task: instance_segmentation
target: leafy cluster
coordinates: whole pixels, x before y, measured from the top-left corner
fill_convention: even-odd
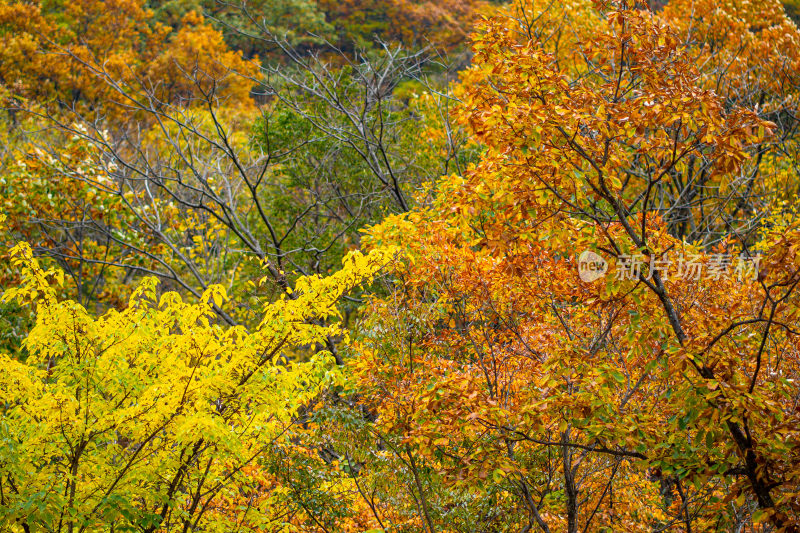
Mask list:
[[[800,166],[800,37],[794,3],[774,0],[566,0],[442,0],[308,0],[0,1],[0,208],[5,254],[0,262],[0,530],[14,532],[512,532],[800,532]]]

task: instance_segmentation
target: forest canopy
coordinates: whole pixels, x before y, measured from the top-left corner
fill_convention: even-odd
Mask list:
[[[729,532],[800,533],[800,2],[771,0],[234,0],[0,0],[0,532],[182,533]]]

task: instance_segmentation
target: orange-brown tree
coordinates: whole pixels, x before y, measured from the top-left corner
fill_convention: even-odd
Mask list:
[[[720,531],[749,526],[778,531],[799,531],[800,431],[800,331],[796,326],[800,310],[800,229],[775,182],[797,180],[789,171],[795,128],[797,64],[786,47],[798,41],[798,31],[775,2],[708,4],[709,16],[676,6],[659,14],[625,1],[575,2],[548,11],[547,3],[523,1],[482,24],[474,43],[475,65],[464,77],[460,116],[486,150],[480,162],[461,176],[444,177],[432,207],[386,221],[370,231],[373,245],[397,244],[407,249],[392,296],[374,300],[355,368],[367,405],[374,410],[376,433],[422,467],[425,477],[412,488],[426,530],[445,529],[459,493],[494,500],[504,513],[503,528],[550,531]],[[578,261],[585,251],[604,257],[610,271],[601,279],[581,278]],[[574,17],[597,22],[573,27],[552,23]],[[742,38],[734,43],[710,37],[736,31]]]
[[[153,20],[153,14],[141,0],[123,0],[112,2],[81,0],[77,2],[27,3],[4,0],[0,5],[0,42],[2,46],[0,66],[0,84],[4,89],[4,97],[14,102],[27,101],[32,105],[57,104],[63,109],[90,110],[103,115],[120,113],[112,104],[125,105],[129,102],[113,100],[114,89],[103,82],[103,75],[109,73],[119,83],[159,86],[169,90],[199,76],[221,80],[216,90],[220,93],[228,93],[246,106],[251,83],[240,77],[222,75],[234,70],[246,75],[253,73],[253,67],[242,60],[241,53],[230,51],[220,32],[211,28],[197,13],[191,12],[184,17],[176,31]]]

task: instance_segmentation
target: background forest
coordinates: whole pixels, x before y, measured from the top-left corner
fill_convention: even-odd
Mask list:
[[[799,2],[770,0],[511,0],[0,0],[0,532],[387,532],[800,532],[800,57]]]

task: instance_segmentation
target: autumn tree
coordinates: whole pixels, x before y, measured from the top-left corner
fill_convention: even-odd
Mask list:
[[[107,173],[113,162],[102,158],[85,138],[88,131],[80,123],[79,117],[101,129],[104,140],[126,134],[126,127],[152,128],[152,116],[143,116],[110,84],[104,83],[104,73],[123,86],[149,92],[165,104],[193,107],[198,93],[211,92],[218,98],[235,99],[242,110],[253,110],[250,75],[257,69],[225,45],[221,33],[213,29],[195,12],[184,16],[177,31],[155,22],[142,2],[117,3],[95,2],[28,4],[6,1],[0,7],[4,60],[0,66],[5,130],[0,186],[4,199],[3,212],[9,216],[9,240],[20,239],[33,243],[37,255],[48,254],[69,274],[69,295],[84,305],[121,306],[128,300],[131,276],[150,272],[160,263],[157,254],[130,256],[131,249],[151,250],[155,239],[125,207],[124,199],[111,195]],[[59,123],[78,128],[74,134],[58,127]],[[134,114],[136,125],[124,122]],[[3,285],[14,284],[12,276]],[[120,274],[122,264],[129,267]]]
[[[341,332],[335,324],[316,325],[336,314],[336,301],[355,286],[369,281],[387,260],[386,252],[348,255],[343,269],[326,278],[314,277],[299,279],[292,293],[264,307],[260,324],[252,329],[219,326],[211,305],[224,306],[227,291],[219,285],[209,287],[197,304],[184,303],[176,292],[160,293],[156,278],[148,278],[137,287],[126,309],[95,317],[77,302],[58,300],[54,286],[64,280],[61,271],[42,270],[26,243],[13,249],[14,264],[23,271],[23,285],[6,291],[2,298],[36,306],[36,322],[25,340],[27,359],[21,360],[2,354],[2,451],[0,455],[0,521],[12,531],[99,531],[118,530],[153,531],[228,530],[247,524],[253,532],[284,522],[282,510],[270,499],[241,506],[231,505],[252,486],[251,470],[266,464],[293,431],[305,404],[317,395],[321,387],[337,380],[330,352],[320,351],[307,360],[297,360],[296,352]]]
[[[473,21],[483,12],[488,10],[489,2],[482,0],[450,0],[443,2],[437,2],[413,0],[347,0],[338,2],[331,0],[319,0],[318,4],[325,13],[328,21],[333,28],[334,35],[332,40],[340,46],[347,47],[372,43],[377,37],[383,40],[392,40],[401,42],[408,46],[419,47],[431,46],[446,51],[454,52],[464,45],[470,32]]]
[[[52,126],[52,136],[68,135],[82,156],[77,165],[65,150],[37,131],[28,138],[29,150],[16,164],[8,190],[23,189],[45,171],[51,185],[64,181],[89,198],[98,197],[116,206],[112,215],[59,208],[47,222],[50,234],[74,242],[77,228],[101,246],[87,249],[44,242],[36,251],[56,257],[66,269],[100,272],[104,279],[89,283],[86,298],[100,298],[104,287],[121,286],[140,275],[154,275],[197,297],[212,283],[226,283],[238,304],[223,316],[229,323],[248,323],[259,300],[281,293],[297,275],[330,273],[347,251],[359,245],[359,227],[378,221],[385,213],[405,211],[412,205],[415,189],[466,161],[460,153],[464,140],[445,108],[451,104],[448,96],[419,96],[432,81],[425,78],[426,57],[387,45],[380,53],[343,57],[344,66],[330,64],[324,57],[299,54],[289,42],[275,37],[264,27],[261,39],[271,39],[291,65],[261,67],[256,77],[254,62],[228,71],[197,67],[190,71],[181,66],[192,56],[197,38],[210,35],[219,43],[220,35],[188,21],[161,57],[149,66],[154,76],[177,81],[149,86],[142,80],[129,81],[90,63],[83,64],[109,92],[108,106],[119,104],[124,112],[112,126],[104,117],[85,112],[65,116],[49,111],[29,110],[27,115]],[[259,288],[249,283],[251,272],[266,267],[273,281]],[[257,87],[258,98],[266,102],[258,108],[236,88]],[[433,143],[418,134],[421,130],[450,132]]]
[[[62,3],[23,3],[4,0],[0,7],[0,36],[4,53],[0,75],[0,81],[13,101],[31,99],[31,105],[56,104],[62,109],[75,107],[82,112],[93,110],[99,114],[115,114],[115,104],[124,106],[127,102],[114,100],[112,88],[98,80],[99,72],[110,72],[121,83],[169,87],[200,76],[220,78],[229,71],[239,71],[246,75],[253,71],[241,58],[241,52],[230,51],[220,32],[208,26],[197,12],[186,13],[176,30],[154,21],[152,12],[139,0],[112,2],[85,1]],[[231,82],[230,93],[244,104],[247,100],[250,84],[241,85],[243,78],[228,76],[215,88],[222,94]]]
[[[0,350],[4,350],[1,389],[0,519],[19,530],[329,531],[799,531],[800,333],[800,241],[797,116],[800,32],[777,0],[640,2],[627,0],[314,2],[306,0],[109,2],[0,3],[0,97],[4,101],[0,177],[6,241],[29,240],[0,265]],[[362,287],[387,263],[391,273],[369,296]],[[473,20],[478,21],[469,54],[460,53]],[[351,253],[365,243],[369,256]]]
[[[780,43],[796,42],[797,30],[774,1],[752,9],[774,13],[774,19],[751,19],[749,4],[714,5],[714,18],[702,18],[720,35],[730,23],[747,39],[736,43],[716,42],[687,31],[696,13],[668,9],[660,15],[628,2],[572,3],[558,8],[535,2],[522,2],[482,24],[474,45],[475,65],[464,77],[461,117],[486,150],[480,162],[462,175],[442,179],[433,207],[388,219],[369,232],[374,246],[394,243],[407,249],[392,296],[374,301],[354,367],[366,408],[375,412],[374,432],[419,466],[416,484],[409,487],[426,531],[448,527],[464,491],[476,502],[489,497],[502,511],[502,528],[551,531],[652,530],[728,530],[752,523],[779,531],[797,531],[798,333],[798,227],[791,217],[764,219],[756,207],[782,193],[771,184],[793,163],[780,146],[792,144],[793,64]],[[607,276],[590,284],[579,277],[578,257],[589,250],[609,261]],[[726,57],[720,46],[753,47],[736,74],[719,70],[712,57]],[[558,17],[579,17],[582,12],[597,24],[575,28],[567,37],[577,49],[559,47]],[[488,528],[493,518],[476,503],[468,530]],[[687,278],[685,263],[669,257],[693,258],[706,275]],[[756,76],[765,59],[783,66],[773,78]],[[768,152],[777,160],[774,166],[763,165]]]

